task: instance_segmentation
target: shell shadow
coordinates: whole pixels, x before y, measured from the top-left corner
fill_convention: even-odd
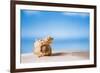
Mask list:
[[[54,53],[50,56],[62,56],[67,54],[69,53],[60,52],[58,53]]]

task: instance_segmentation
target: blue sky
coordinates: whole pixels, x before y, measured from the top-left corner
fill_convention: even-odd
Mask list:
[[[22,37],[25,38],[39,37],[43,37],[49,35],[53,36],[52,37],[60,39],[64,38],[68,39],[66,38],[85,38],[89,36],[89,13],[85,13],[71,12],[55,12],[45,11],[41,11],[25,10],[21,10],[21,19],[22,33]]]

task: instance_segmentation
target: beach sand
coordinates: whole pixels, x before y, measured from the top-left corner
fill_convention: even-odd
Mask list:
[[[55,62],[68,61],[82,60],[86,60],[89,59],[89,52],[55,52],[50,56],[38,57],[32,53],[22,54],[21,55],[21,63],[35,63],[48,62]]]

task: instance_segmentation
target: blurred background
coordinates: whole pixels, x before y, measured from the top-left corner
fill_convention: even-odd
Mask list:
[[[80,12],[63,12],[47,11],[42,11],[26,10],[22,10],[20,11],[21,15],[21,53],[27,53],[32,52],[32,49],[34,49],[34,45],[33,45],[35,41],[36,40],[41,39],[47,36],[48,35],[49,35],[54,38],[52,45],[53,51],[89,51],[89,26],[90,22],[89,24],[90,17],[89,13],[83,12],[84,13]]]

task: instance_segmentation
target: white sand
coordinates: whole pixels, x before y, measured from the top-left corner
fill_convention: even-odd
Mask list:
[[[48,56],[40,57],[40,58],[33,54],[34,53],[22,54],[21,57],[21,63],[33,63],[40,62],[38,63],[43,62],[56,62],[61,61],[59,62],[64,61],[71,61],[80,60],[84,60],[89,59],[89,52],[56,52],[51,55],[53,56]]]

